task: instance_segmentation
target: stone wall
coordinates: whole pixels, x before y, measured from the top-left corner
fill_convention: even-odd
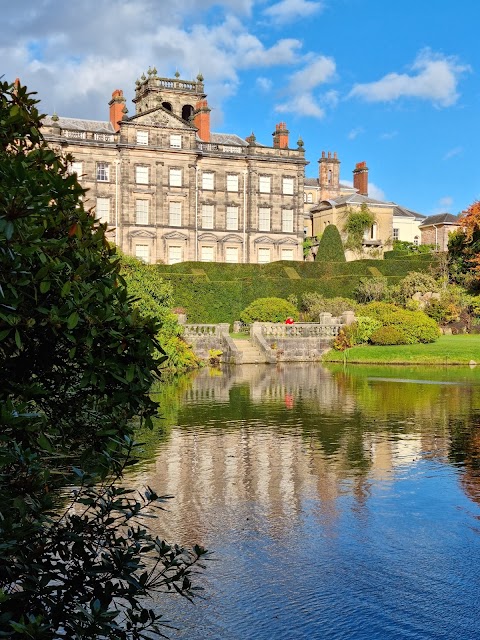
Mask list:
[[[184,332],[183,337],[191,345],[196,355],[204,360],[209,360],[209,350],[219,350],[222,352],[221,361],[227,363],[235,361],[235,355],[238,354],[232,339],[229,336],[229,323],[223,324],[196,324],[184,325]]]

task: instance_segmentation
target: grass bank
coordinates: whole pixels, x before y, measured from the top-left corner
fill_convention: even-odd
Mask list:
[[[366,345],[354,347],[345,352],[341,352],[332,350],[325,354],[323,360],[325,362],[343,362],[363,364],[375,364],[442,365],[468,365],[473,359],[480,367],[480,335],[443,335],[436,342],[428,344],[381,346]]]

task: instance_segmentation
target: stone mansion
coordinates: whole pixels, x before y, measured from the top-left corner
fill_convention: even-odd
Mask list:
[[[71,168],[87,191],[85,206],[94,210],[96,217],[108,224],[110,238],[126,253],[150,263],[162,262],[172,264],[184,261],[207,261],[262,264],[278,260],[303,260],[303,242],[306,237],[318,236],[329,223],[335,224],[342,230],[345,213],[366,203],[375,213],[377,222],[365,237],[365,258],[371,250],[383,253],[395,238],[419,243],[419,225],[426,217],[389,202],[381,202],[368,197],[368,169],[365,162],[357,163],[353,173],[353,187],[340,183],[340,161],[336,154],[322,152],[317,178],[305,178],[305,151],[301,138],[292,149],[284,121],[276,124],[271,147],[259,144],[253,134],[245,139],[233,134],[211,132],[210,112],[201,74],[193,81],[159,77],[154,68],[135,82],[135,115],[129,116],[122,90],[114,90],[109,105],[109,121],[97,121],[60,117],[55,114],[44,118],[43,134],[55,151],[73,156]]]
[[[110,103],[109,121],[93,121],[54,116],[44,118],[43,129],[46,140],[55,150],[73,155],[72,171],[76,172],[83,187],[88,189],[84,205],[95,208],[95,216],[110,226],[112,240],[126,253],[150,262],[213,261],[233,263],[265,263],[277,260],[303,260],[302,244],[304,237],[304,171],[306,163],[302,140],[293,150],[289,145],[288,132],[284,123],[276,124],[272,147],[258,145],[253,134],[245,140],[234,134],[213,133],[210,129],[210,114],[201,74],[193,81],[158,77],[155,68],[135,82],[135,114],[128,117],[122,90],[114,90]]]

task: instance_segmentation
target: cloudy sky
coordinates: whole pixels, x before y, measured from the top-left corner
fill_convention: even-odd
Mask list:
[[[395,3],[384,0],[114,0],[80,0],[74,3],[63,0],[0,0],[0,74],[12,82],[17,76],[39,95],[42,112],[91,119],[108,120],[108,104],[113,89],[122,88],[129,101],[133,97],[134,81],[153,65],[161,76],[172,76],[178,69],[182,78],[193,79],[201,71],[212,112],[213,131],[237,133],[244,138],[253,131],[260,142],[270,145],[276,122],[286,121],[292,147],[301,135],[308,159],[307,176],[316,177],[321,150],[338,151],[343,182],[350,182],[355,162],[366,160],[370,170],[371,195],[392,200],[428,215],[446,211],[456,214],[480,196],[480,100],[478,28],[480,21],[480,3],[474,0],[404,0]]]

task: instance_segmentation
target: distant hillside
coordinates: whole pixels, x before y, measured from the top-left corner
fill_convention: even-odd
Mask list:
[[[427,271],[433,259],[432,255],[424,255],[395,260],[363,260],[352,262],[333,263],[280,261],[263,265],[245,264],[230,264],[207,262],[186,262],[173,265],[155,265],[162,277],[173,284],[175,305],[186,309],[188,321],[194,323],[207,323],[232,322],[238,319],[241,311],[256,298],[273,296],[287,298],[291,293],[300,297],[303,293],[315,291],[327,297],[352,297],[360,278],[380,276],[386,276],[390,284],[396,283],[411,271]]]

